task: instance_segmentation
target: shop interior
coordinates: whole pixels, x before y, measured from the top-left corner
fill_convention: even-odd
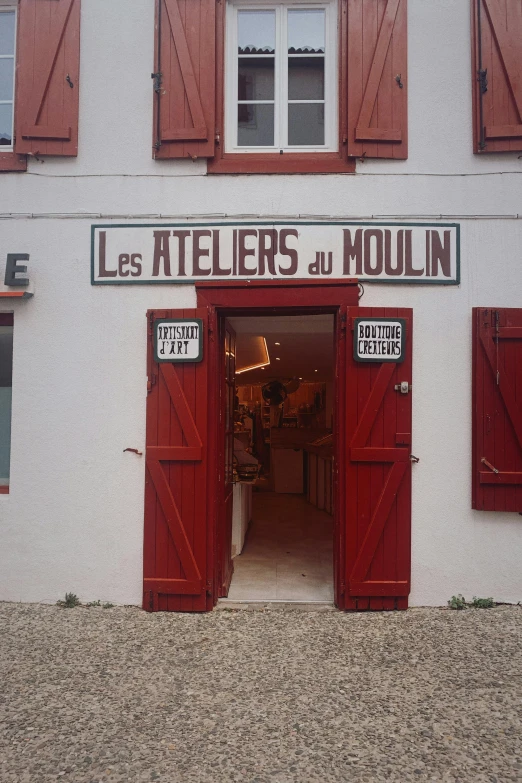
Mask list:
[[[235,332],[235,380],[233,469],[232,554],[234,569],[228,601],[333,602],[333,457],[332,424],[334,404],[334,319],[332,315],[309,315],[305,316],[235,317],[228,319],[228,328]]]

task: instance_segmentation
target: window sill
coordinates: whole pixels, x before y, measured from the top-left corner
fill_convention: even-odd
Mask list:
[[[0,152],[0,172],[23,172],[27,170],[27,157],[24,155],[19,155],[14,152]]]
[[[9,494],[9,486],[1,485],[0,486],[0,495],[5,494]]]
[[[343,160],[338,153],[317,153],[295,154],[291,153],[277,154],[244,154],[226,153],[214,159],[209,159],[207,170],[209,174],[306,174],[355,173],[355,159]]]

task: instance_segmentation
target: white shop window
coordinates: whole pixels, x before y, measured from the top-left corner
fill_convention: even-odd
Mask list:
[[[338,150],[337,96],[338,92],[337,45],[337,5],[333,3],[314,3],[259,5],[242,3],[227,5],[225,109],[226,117],[226,152],[324,152]]]
[[[9,485],[10,465],[11,428],[12,373],[13,347],[13,323],[12,316],[0,314],[0,492],[6,492]]]
[[[14,99],[15,77],[16,16],[16,11],[14,7],[1,7],[0,8],[0,152],[13,150]]]

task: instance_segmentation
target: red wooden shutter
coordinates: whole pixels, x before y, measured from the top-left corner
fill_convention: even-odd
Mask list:
[[[144,589],[143,608],[152,611],[205,611],[213,605],[207,601],[207,521],[209,514],[207,495],[207,371],[208,364],[207,313],[205,309],[149,311],[148,368],[149,389],[147,405],[146,464],[144,553]],[[153,324],[157,318],[200,318],[203,322],[203,361],[196,363],[155,363],[153,348]]]
[[[349,307],[347,320],[346,391],[346,480],[345,497],[346,517],[345,540],[345,609],[407,609],[410,581],[411,497],[411,463],[410,458],[412,423],[411,391],[405,394],[394,388],[402,382],[412,383],[412,309],[355,308]],[[406,353],[404,362],[361,363],[353,360],[353,322],[356,317],[393,317],[406,319]]]
[[[214,155],[215,121],[215,76],[216,0],[157,0],[156,22],[155,71],[153,75],[155,88],[154,131],[154,154],[156,158],[187,158],[210,157]]]
[[[496,309],[474,308],[473,349],[473,476],[472,507],[481,510],[522,512],[522,309]]]
[[[62,156],[76,156],[78,147],[79,62],[80,56],[80,0],[20,0],[19,12],[15,132],[16,136],[15,149],[16,153]]]
[[[472,0],[473,57],[472,66],[474,121],[474,152],[522,151],[522,0]]]
[[[348,0],[348,155],[358,157],[407,159],[407,0]]]

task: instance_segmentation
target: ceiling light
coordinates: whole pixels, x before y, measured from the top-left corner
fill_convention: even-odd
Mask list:
[[[314,372],[318,372],[317,368],[316,370],[315,368]]]
[[[274,343],[276,346],[280,346],[281,344],[280,342],[276,342]]]
[[[280,361],[280,357],[276,357],[276,360],[279,361]]]
[[[303,378],[301,377],[299,377],[299,380],[303,380]]]

